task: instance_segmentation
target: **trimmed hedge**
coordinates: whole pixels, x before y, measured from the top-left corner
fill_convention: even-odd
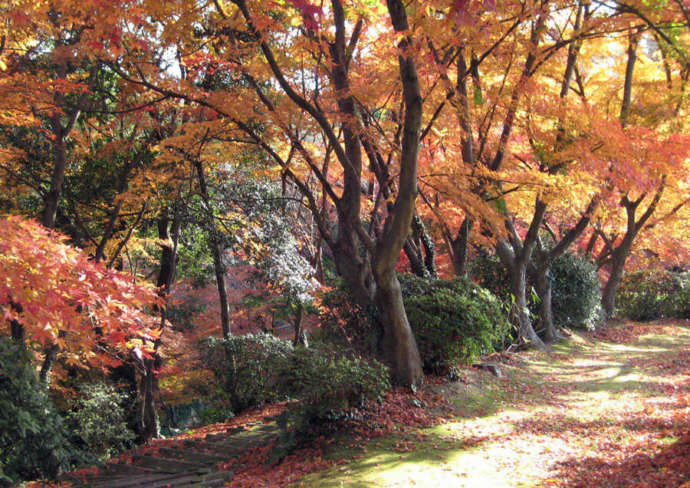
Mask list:
[[[571,253],[565,253],[556,259],[551,268],[552,284],[552,304],[553,318],[555,325],[563,327],[570,327],[594,330],[603,315],[601,307],[601,286],[595,265],[581,256]]]
[[[673,318],[690,319],[690,272],[679,273],[662,269],[652,269],[626,273],[617,292],[617,307],[620,314],[628,318],[641,321],[662,318]]]
[[[489,291],[466,279],[442,280],[423,279],[413,275],[400,275],[403,297],[408,319],[416,337],[425,370],[436,373],[445,373],[457,363],[473,363],[479,356],[493,351],[497,345],[501,345],[510,332],[510,328],[503,303]]]

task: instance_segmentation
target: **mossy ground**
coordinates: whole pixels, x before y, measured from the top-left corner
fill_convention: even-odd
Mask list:
[[[574,334],[569,341],[554,346],[549,353],[530,352],[497,356],[491,359],[499,361],[506,378],[500,379],[487,372],[464,368],[458,381],[427,386],[445,398],[452,408],[453,415],[435,427],[409,430],[370,440],[359,439],[357,448],[335,446],[328,455],[338,463],[333,468],[309,475],[295,485],[303,488],[426,487],[509,487],[520,488],[546,486],[593,487],[603,486],[638,487],[676,487],[690,480],[690,451],[686,457],[677,440],[690,431],[690,324],[676,321],[647,324],[623,324],[603,334]]]

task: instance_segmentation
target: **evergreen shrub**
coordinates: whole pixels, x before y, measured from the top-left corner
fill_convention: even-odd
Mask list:
[[[690,319],[690,273],[679,273],[663,269],[650,269],[631,272],[625,274],[618,289],[616,301],[618,310],[621,315],[630,319],[643,321],[667,317],[686,319]]]
[[[602,317],[601,300],[601,287],[595,265],[581,256],[567,252],[555,260],[551,268],[552,290],[552,308],[554,324],[558,326],[579,328],[593,330]]]
[[[448,372],[451,367],[458,363],[471,364],[480,356],[491,352],[505,340],[510,332],[510,328],[503,302],[486,289],[466,279],[440,280],[426,279],[411,275],[400,275],[403,297],[408,319],[415,335],[425,370],[441,374]]]
[[[6,338],[0,338],[0,486],[8,486],[21,480],[28,480],[40,478],[53,478],[62,470],[70,467],[71,461],[78,453],[66,434],[65,423],[47,393],[47,387],[40,382],[23,347]]]
[[[234,413],[247,408],[282,399],[279,393],[280,367],[292,354],[293,348],[291,343],[265,333],[233,336],[227,339],[208,338],[202,345],[202,360],[220,382],[223,391],[228,397],[230,407]]]

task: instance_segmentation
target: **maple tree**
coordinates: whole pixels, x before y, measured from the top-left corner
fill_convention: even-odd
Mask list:
[[[599,265],[606,315],[614,315],[616,290],[625,270],[652,258],[683,267],[690,256],[687,104],[689,15],[687,3],[628,0],[428,1],[310,0],[225,0],[162,2],[158,0],[57,0],[50,2],[0,1],[4,21],[0,27],[0,207],[3,212],[41,219],[42,225],[16,216],[0,220],[0,302],[11,336],[26,343],[43,362],[44,379],[54,363],[111,365],[134,356],[139,367],[142,439],[157,435],[156,402],[158,374],[163,370],[166,383],[197,375],[193,340],[213,334],[228,336],[290,317],[294,323],[296,343],[301,341],[310,303],[340,276],[361,309],[376,306],[381,345],[397,383],[414,387],[422,382],[421,358],[404,309],[397,272],[404,269],[425,277],[466,275],[474,247],[497,255],[508,273],[519,342],[539,347],[562,338],[552,319],[550,268],[572,246]],[[176,298],[196,294],[203,311],[192,315],[193,328],[179,319]],[[534,324],[528,306],[531,285],[539,296],[539,322]],[[191,280],[214,282],[215,292],[191,289]]]
[[[85,367],[92,365],[101,367],[114,366],[133,355],[141,361],[153,351],[152,346],[157,337],[157,329],[149,312],[151,307],[157,303],[155,288],[145,283],[137,283],[133,276],[107,268],[91,261],[80,250],[65,244],[66,237],[46,229],[36,222],[18,217],[7,217],[0,220],[2,239],[0,246],[0,259],[2,266],[0,301],[4,318],[11,327],[12,337],[32,348],[49,351],[44,358],[41,373],[42,379],[47,380],[52,361],[57,353],[69,365]]]

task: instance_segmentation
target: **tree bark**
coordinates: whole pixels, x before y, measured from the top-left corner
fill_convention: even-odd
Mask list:
[[[400,41],[399,67],[402,83],[405,108],[403,127],[398,195],[385,223],[381,238],[378,240],[372,266],[377,287],[376,292],[377,303],[382,315],[384,327],[384,349],[392,368],[393,379],[396,383],[413,387],[421,384],[423,377],[420,355],[404,308],[401,289],[395,271],[395,267],[399,254],[408,235],[415,210],[415,201],[417,193],[417,168],[420,139],[419,135],[422,117],[422,95],[416,65],[411,52],[411,39],[407,36]],[[394,28],[398,32],[408,31],[409,27],[404,5],[400,0],[388,0],[387,5]]]
[[[162,360],[158,352],[160,344],[159,338],[154,345],[153,357],[143,359],[144,371],[140,383],[140,391],[141,405],[139,417],[139,440],[145,442],[160,435],[160,425],[156,405],[156,393],[158,389],[156,370],[161,366]],[[161,250],[160,268],[157,281],[160,296],[167,300],[175,275],[177,259],[177,250],[181,225],[181,218],[176,212],[172,220],[167,216],[161,217],[157,223],[159,237],[164,243]],[[167,303],[160,308],[161,317],[160,326],[163,330],[167,317]]]
[[[229,338],[231,334],[230,323],[229,305],[225,279],[225,268],[222,261],[222,251],[219,236],[219,231],[215,223],[210,197],[202,163],[197,159],[193,162],[196,168],[200,191],[205,206],[210,245],[213,258],[215,275],[220,307],[221,325],[222,334],[225,339]]]
[[[552,285],[550,277],[550,266],[543,266],[537,270],[535,282],[538,294],[541,300],[539,309],[540,327],[544,332],[544,342],[549,343],[558,342],[564,338],[558,331],[553,321],[552,300]]]
[[[305,330],[304,329],[304,306],[301,302],[297,306],[296,315],[294,321],[294,331],[295,333],[293,341],[293,346],[302,346],[307,347],[308,343]]]
[[[473,225],[473,221],[470,216],[466,216],[462,223],[457,235],[451,242],[451,256],[456,276],[467,278],[469,274],[468,264],[469,262],[469,238],[471,229]]]

